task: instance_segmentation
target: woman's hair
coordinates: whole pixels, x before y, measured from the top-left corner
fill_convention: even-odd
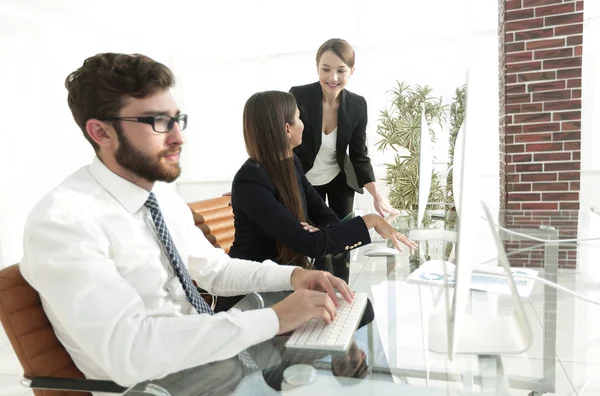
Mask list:
[[[328,51],[332,52],[340,58],[349,68],[353,68],[355,64],[355,52],[351,45],[346,41],[342,39],[333,38],[328,40],[321,45],[318,50],[316,56],[316,61],[317,65],[318,65],[323,54]]]
[[[275,91],[266,91],[254,94],[246,102],[243,115],[243,130],[246,149],[250,158],[258,162],[261,167],[266,171],[278,191],[280,203],[299,221],[306,221],[305,215],[293,158],[293,154],[286,132],[286,123],[294,125],[297,106],[293,95],[285,92]],[[282,264],[295,264],[307,268],[308,264],[306,257],[295,252],[289,247],[277,242],[278,254],[277,260]]]

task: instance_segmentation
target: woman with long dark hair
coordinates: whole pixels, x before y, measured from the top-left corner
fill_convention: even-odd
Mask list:
[[[244,139],[249,157],[234,177],[232,188],[232,205],[234,214],[235,236],[229,256],[260,261],[269,259],[282,264],[293,264],[308,268],[309,258],[321,257],[331,253],[345,252],[371,242],[368,230],[373,227],[382,237],[391,240],[396,247],[401,250],[400,242],[412,247],[417,246],[398,232],[379,215],[371,214],[360,216],[341,222],[334,212],[326,206],[321,197],[305,177],[300,163],[293,153],[293,148],[301,144],[304,129],[294,97],[288,93],[276,91],[255,93],[248,100],[244,108],[243,123]]]

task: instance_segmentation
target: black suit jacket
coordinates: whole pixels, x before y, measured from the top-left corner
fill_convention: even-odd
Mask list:
[[[277,258],[277,241],[292,248],[296,252],[313,258],[332,253],[339,253],[371,242],[369,232],[361,216],[341,223],[332,210],[327,207],[318,193],[305,177],[299,160],[295,157],[296,173],[307,219],[321,230],[310,234],[289,211],[281,203],[275,187],[266,171],[254,160],[247,160],[235,175],[232,186],[232,204],[234,216],[235,238],[229,253],[230,257],[247,259],[256,261],[273,260]]]
[[[367,108],[366,100],[361,96],[343,89],[340,94],[340,102],[338,114],[337,139],[336,148],[337,161],[349,187],[362,194],[364,185],[375,180],[374,174],[366,145]],[[323,95],[321,85],[317,82],[309,85],[292,87],[290,91],[296,99],[300,113],[300,117],[304,124],[304,130],[301,145],[293,150],[300,160],[305,173],[311,169],[321,146],[323,109],[322,101]]]

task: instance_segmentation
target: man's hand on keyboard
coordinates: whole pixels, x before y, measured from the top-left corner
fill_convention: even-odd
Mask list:
[[[346,283],[341,279],[336,277],[329,273],[324,271],[308,270],[297,268],[292,272],[291,281],[294,290],[306,289],[320,291],[325,291],[330,298],[335,307],[339,306],[338,300],[335,294],[336,289],[349,304],[354,300],[354,294]]]
[[[312,318],[323,318],[327,323],[331,323],[335,319],[336,311],[333,301],[329,298],[327,294],[317,291],[300,289],[272,307],[279,319],[279,335],[294,330]]]

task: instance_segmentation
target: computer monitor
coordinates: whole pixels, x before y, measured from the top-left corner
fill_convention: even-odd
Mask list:
[[[493,355],[522,353],[529,348],[533,340],[533,335],[512,275],[504,247],[493,221],[491,210],[480,200],[479,191],[481,177],[475,153],[480,149],[478,132],[469,123],[469,98],[467,94],[466,113],[462,133],[461,146],[457,152],[461,154],[459,158],[454,158],[454,174],[459,173],[458,181],[460,214],[458,218],[458,236],[456,260],[456,281],[451,305],[446,307],[446,311],[432,314],[429,324],[429,349],[435,352],[446,353],[452,361],[456,354],[470,354]],[[482,209],[485,214],[498,256],[499,262],[507,272],[514,308],[510,315],[492,317],[467,314],[467,308],[469,304],[473,264],[478,264],[478,251],[480,247],[482,218]],[[451,295],[450,285],[446,284],[446,297]]]

